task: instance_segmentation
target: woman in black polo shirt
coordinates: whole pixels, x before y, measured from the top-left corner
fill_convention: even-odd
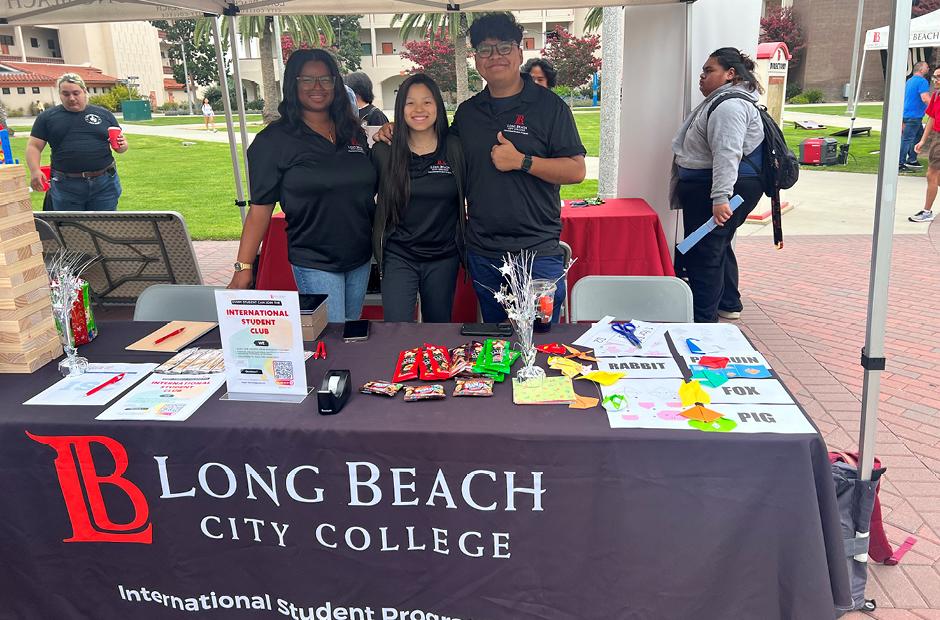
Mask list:
[[[371,252],[371,229],[375,208],[374,199],[376,175],[369,159],[365,135],[350,105],[336,61],[330,53],[321,49],[295,50],[285,66],[283,100],[279,107],[280,118],[258,133],[248,151],[251,186],[251,204],[242,233],[235,273],[229,288],[248,288],[251,282],[250,265],[268,228],[275,203],[280,203],[287,222],[288,255],[299,293],[328,294],[328,318],[330,322],[359,319],[370,272]]]
[[[381,269],[384,320],[396,322],[414,321],[416,299],[420,294],[422,318],[425,322],[450,322],[458,265],[457,230],[463,203],[464,165],[459,139],[448,135],[448,121],[440,91],[433,79],[423,74],[414,74],[403,82],[396,97],[395,117],[400,122],[390,145],[378,141],[373,147],[373,159],[380,178],[376,214],[373,230],[373,250]]]

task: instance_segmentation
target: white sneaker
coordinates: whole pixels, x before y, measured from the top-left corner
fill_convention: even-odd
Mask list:
[[[741,311],[725,311],[719,309],[717,312],[720,317],[729,320],[736,320],[740,319],[741,315]]]
[[[934,220],[934,213],[930,210],[922,210],[914,215],[909,217],[908,220],[912,222],[923,223],[928,223]]]

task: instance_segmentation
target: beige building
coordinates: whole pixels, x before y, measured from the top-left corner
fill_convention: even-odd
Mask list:
[[[111,80],[110,84],[89,84],[89,95],[101,94],[118,82],[126,81],[136,87],[143,97],[149,97],[153,106],[158,106],[169,100],[186,101],[182,85],[175,82],[166,52],[167,45],[161,32],[146,22],[105,23],[28,27],[0,26],[0,65],[0,75],[5,82],[13,83],[30,79],[23,76],[17,77],[17,73],[47,75],[64,73],[65,69],[58,70],[54,65],[71,65],[85,68],[96,74],[102,74]],[[1,92],[0,99],[8,109],[24,107],[38,99],[46,105],[59,103],[56,89],[39,87],[40,92],[34,92],[35,86],[29,85],[25,94],[33,95],[24,99],[16,92]]]
[[[403,41],[399,34],[400,25],[391,26],[392,14],[368,14],[360,19],[360,41],[362,45],[361,69],[372,79],[376,106],[387,110],[393,108],[398,87],[406,77],[413,64],[401,58],[400,53],[403,49]],[[545,35],[559,25],[579,36],[583,36],[583,25],[588,9],[513,11],[516,19],[525,29],[523,41],[523,55],[526,60],[539,55],[540,50],[545,46]],[[251,99],[255,93],[260,97],[261,72],[256,40],[240,49],[245,59],[241,64],[242,78]]]

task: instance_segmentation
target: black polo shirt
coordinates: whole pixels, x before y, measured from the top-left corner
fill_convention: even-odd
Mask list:
[[[109,141],[108,127],[120,126],[111,112],[99,106],[89,105],[81,112],[70,112],[61,104],[41,112],[34,122],[30,135],[48,143],[51,148],[51,167],[55,170],[70,173],[98,171],[109,167],[114,161]]]
[[[522,91],[513,97],[494,99],[487,88],[459,106],[451,128],[461,137],[468,168],[467,193],[468,212],[467,245],[475,253],[496,258],[507,251],[532,250],[545,255],[561,253],[558,243],[561,230],[561,219],[559,187],[522,171],[499,172],[492,163],[491,152],[499,131],[522,153],[544,158],[570,157],[585,154],[572,114],[567,104],[550,90],[540,87],[524,75]]]
[[[349,271],[369,261],[372,253],[371,244],[372,223],[375,209],[374,197],[377,177],[364,144],[335,145],[303,124],[296,130],[282,121],[276,121],[258,133],[248,150],[251,204],[264,205],[279,203],[287,221],[288,257],[292,265],[334,272]]]
[[[396,254],[406,259],[419,261],[438,260],[456,255],[456,235],[458,212],[458,192],[456,180],[446,156],[446,143],[441,145],[436,154],[416,155],[412,152],[409,169],[410,175],[409,202],[405,208],[400,222],[390,234],[385,247],[386,252]]]

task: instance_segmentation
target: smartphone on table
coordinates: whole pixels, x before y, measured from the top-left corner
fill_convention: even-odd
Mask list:
[[[367,340],[369,336],[370,321],[366,320],[345,321],[343,332],[343,340],[346,342],[354,342]]]
[[[513,332],[512,326],[508,323],[466,323],[461,326],[460,334],[467,336],[481,336],[504,337],[508,337],[512,336]]]

